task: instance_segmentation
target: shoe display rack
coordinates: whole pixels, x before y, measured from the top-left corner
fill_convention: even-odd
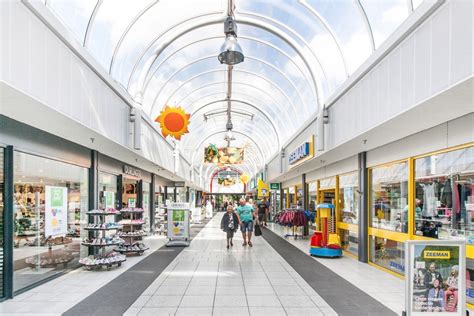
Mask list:
[[[141,208],[125,208],[119,211],[122,216],[122,220],[118,223],[122,226],[122,230],[118,234],[119,237],[125,240],[125,242],[114,249],[115,251],[125,255],[130,254],[135,254],[142,255],[145,251],[149,249],[142,241],[144,236],[146,236],[146,233],[142,226],[145,224],[143,217],[144,210]]]
[[[90,218],[93,218],[93,223],[88,224],[84,229],[93,232],[91,238],[86,238],[80,245],[94,249],[93,254],[88,257],[84,258],[79,261],[82,265],[88,269],[99,268],[106,267],[109,271],[113,265],[121,266],[122,262],[126,261],[126,257],[120,253],[114,252],[107,252],[108,247],[120,245],[126,242],[123,239],[116,235],[107,235],[107,231],[115,231],[121,229],[121,225],[115,222],[107,222],[106,220],[108,216],[114,216],[120,213],[115,209],[108,209],[104,210],[92,210],[86,213]]]

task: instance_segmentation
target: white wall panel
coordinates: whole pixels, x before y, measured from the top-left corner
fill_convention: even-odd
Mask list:
[[[431,65],[432,63],[431,84],[431,93],[434,94],[448,87],[449,83],[449,55],[450,45],[446,45],[450,42],[449,36],[450,38],[450,11],[448,6],[447,8],[436,13],[433,19],[431,31],[431,44],[432,58]]]
[[[0,79],[16,89],[34,98],[43,104],[80,123],[84,126],[103,135],[112,141],[124,147],[132,148],[129,118],[129,105],[115,92],[31,12],[19,1],[0,1]],[[169,170],[173,170],[173,158],[171,148],[156,131],[150,128],[147,124],[143,124],[143,131],[144,137],[142,143],[143,149],[141,153],[144,157]],[[188,170],[181,170],[182,174],[188,176]],[[183,168],[190,168],[187,164],[183,162]],[[42,113],[33,113],[34,116]]]
[[[473,32],[474,14],[474,1],[459,1],[451,0],[451,14],[450,19],[451,29],[450,38],[451,42],[446,44],[450,46],[450,63],[451,67],[450,78],[450,83],[454,83],[474,73],[473,64],[473,40],[474,36]]]
[[[430,86],[431,64],[430,44],[431,40],[431,20],[429,20],[416,32],[415,37],[415,104],[422,101],[429,97],[430,90]]]
[[[401,45],[401,98],[401,108],[407,108],[414,103],[415,87],[414,83],[415,63],[415,58],[414,60],[415,52],[414,53],[415,45],[415,37],[412,35],[407,38]]]

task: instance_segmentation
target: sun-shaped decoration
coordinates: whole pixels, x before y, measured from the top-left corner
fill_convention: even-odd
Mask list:
[[[185,113],[185,111],[180,107],[172,107],[166,106],[160,113],[160,115],[154,120],[159,123],[163,136],[166,138],[168,135],[175,138],[176,140],[180,140],[181,136],[189,132],[188,129],[190,114]]]

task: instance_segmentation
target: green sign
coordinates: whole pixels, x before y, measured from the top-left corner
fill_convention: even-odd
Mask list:
[[[279,190],[280,188],[280,184],[278,183],[270,183],[270,189],[273,190]]]
[[[184,222],[185,218],[185,211],[181,210],[174,210],[173,213],[173,222]]]
[[[65,189],[58,187],[52,187],[51,190],[51,206],[54,207],[62,207],[64,203],[63,202],[63,190]]]

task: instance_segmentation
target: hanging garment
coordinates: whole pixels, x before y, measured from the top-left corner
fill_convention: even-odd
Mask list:
[[[440,193],[440,198],[441,204],[449,208],[453,207],[452,206],[452,193],[451,182],[448,178],[448,181],[447,179],[442,187],[441,186]]]
[[[422,186],[424,191],[423,198],[423,206],[422,215],[425,217],[433,217],[437,215],[437,200],[435,192],[436,192],[436,183],[433,183],[429,184],[425,184]]]
[[[453,199],[452,200],[453,202],[452,211],[456,213],[460,213],[461,207],[460,202],[460,198],[458,185],[456,181],[451,181],[452,185],[452,195]]]

